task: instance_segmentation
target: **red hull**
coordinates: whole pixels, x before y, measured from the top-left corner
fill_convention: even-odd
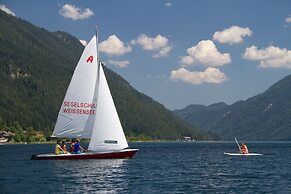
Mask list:
[[[92,152],[91,154],[90,152],[81,154],[69,154],[71,155],[63,154],[59,155],[51,154],[47,154],[33,155],[31,159],[34,160],[70,160],[97,159],[117,159],[128,158],[132,158],[138,150],[139,149],[125,149],[127,150],[122,150],[118,152],[94,153]]]

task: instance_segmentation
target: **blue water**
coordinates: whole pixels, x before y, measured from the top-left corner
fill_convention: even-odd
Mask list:
[[[186,143],[131,143],[131,147],[140,148],[134,159],[102,160],[36,161],[29,160],[32,154],[52,152],[54,145],[0,145],[0,173],[0,193],[291,193],[291,142],[274,142],[248,143],[250,152],[263,153],[263,156],[242,157],[238,156],[225,156],[223,152],[237,152],[236,144],[228,142],[209,143],[202,142]]]

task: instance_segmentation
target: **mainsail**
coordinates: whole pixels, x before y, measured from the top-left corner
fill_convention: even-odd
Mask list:
[[[98,79],[97,81],[98,65],[96,43],[96,36],[94,36],[85,48],[79,61],[76,67],[59,112],[58,117],[52,136],[60,137],[73,138],[79,137],[80,138],[90,138],[92,133],[94,116],[96,114],[97,98],[96,100],[97,95],[95,91],[96,86],[98,86]]]
[[[94,36],[85,48],[75,70],[61,107],[55,127],[52,136],[70,138],[91,138],[88,150],[100,152],[119,150],[129,147],[128,146],[126,139],[118,116],[102,66],[98,58],[97,38]]]

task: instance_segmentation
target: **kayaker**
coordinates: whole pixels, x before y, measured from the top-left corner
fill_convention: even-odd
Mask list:
[[[74,145],[74,152],[75,154],[79,154],[84,151],[84,148],[81,147],[79,143],[79,141],[80,140],[76,139]]]
[[[246,144],[244,143],[242,143],[240,151],[240,153],[244,154],[248,154],[248,149]]]
[[[66,153],[65,152],[62,148],[60,144],[60,142],[62,141],[58,140],[56,145],[55,148],[55,154],[57,155],[62,154]]]

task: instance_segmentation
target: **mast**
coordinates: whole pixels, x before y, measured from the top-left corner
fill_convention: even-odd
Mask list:
[[[97,65],[99,65],[99,48],[98,43],[99,45],[98,31],[98,26],[96,26],[96,44],[97,58]]]
[[[96,47],[97,61],[97,76],[98,74],[96,82],[97,80],[99,84],[100,77],[99,74],[100,76],[99,72],[100,70],[99,66],[101,63],[99,55],[99,39],[98,26],[96,26]]]

